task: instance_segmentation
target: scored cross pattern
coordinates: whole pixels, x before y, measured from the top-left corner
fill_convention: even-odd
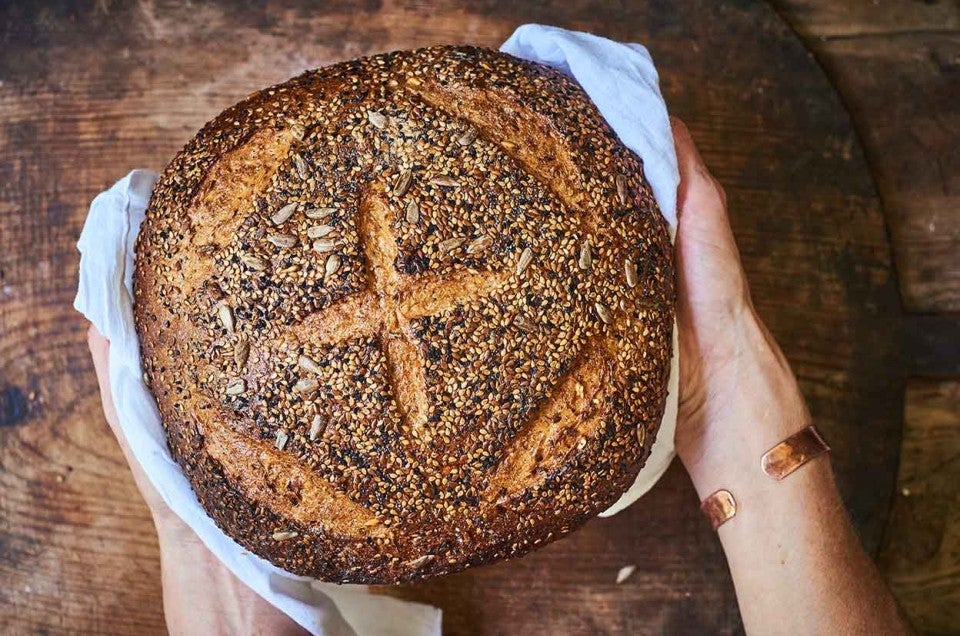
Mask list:
[[[390,227],[391,211],[383,201],[372,196],[360,200],[356,221],[359,245],[365,261],[367,285],[364,291],[354,294],[323,311],[309,316],[296,330],[303,340],[320,345],[334,345],[360,337],[379,337],[388,372],[388,382],[401,417],[406,421],[415,437],[421,439],[430,438],[427,429],[428,407],[424,360],[410,328],[412,321],[418,318],[436,315],[474,298],[485,296],[505,283],[510,275],[510,271],[476,270],[461,270],[441,277],[429,272],[420,276],[407,286],[394,265],[398,252],[395,236]]]

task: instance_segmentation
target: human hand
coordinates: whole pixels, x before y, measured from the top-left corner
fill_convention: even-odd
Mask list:
[[[673,118],[673,129],[681,178],[678,194],[678,227],[676,249],[679,294],[678,319],[681,363],[679,412],[676,439],[678,453],[699,490],[712,490],[721,474],[730,479],[733,473],[755,469],[763,451],[810,423],[806,407],[785,357],[756,313],[728,218],[726,196],[720,184],[709,174],[684,123]]]
[[[88,344],[93,360],[99,386],[101,401],[105,418],[119,445],[126,461],[133,475],[134,481],[150,512],[158,532],[166,532],[178,526],[187,526],[171,511],[134,457],[121,427],[111,392],[109,378],[109,341],[100,334],[94,326],[90,325],[87,332]]]
[[[237,579],[203,544],[199,538],[165,503],[133,455],[119,422],[109,383],[109,342],[91,325],[88,331],[88,342],[97,375],[105,418],[116,438],[133,475],[135,482],[151,513],[157,531],[160,550],[165,618],[168,630],[172,634],[244,633],[295,634],[305,633],[299,626]]]
[[[910,630],[888,589],[860,545],[835,486],[828,456],[822,455],[782,481],[768,478],[761,470],[759,458],[768,449],[811,423],[795,378],[777,344],[755,312],[727,215],[726,197],[719,183],[709,174],[684,124],[672,121],[681,177],[678,195],[678,226],[676,249],[679,291],[678,318],[680,349],[680,401],[676,437],[677,450],[702,500],[719,488],[730,490],[737,503],[736,515],[718,528],[736,590],[747,633],[780,633],[905,634]]]

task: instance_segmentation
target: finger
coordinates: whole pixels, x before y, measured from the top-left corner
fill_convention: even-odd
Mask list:
[[[699,166],[703,166],[703,162],[698,150],[686,125],[683,121],[675,117],[670,117],[671,127],[682,177],[687,177],[691,176],[691,171]]]
[[[100,392],[102,406],[106,420],[117,440],[126,459],[136,473],[139,466],[133,457],[126,438],[121,426],[114,402],[110,385],[109,366],[109,354],[110,342],[100,334],[92,324],[88,330],[88,342],[96,371]]]
[[[676,253],[680,293],[680,314],[689,308],[691,292],[702,296],[721,296],[738,301],[749,295],[744,272],[730,222],[725,194],[720,184],[709,172],[686,126],[679,119],[673,119],[672,123],[681,178],[678,190],[678,226],[676,242]],[[712,280],[712,292],[708,293],[704,280]]]
[[[103,410],[108,423],[121,445],[125,447],[125,441],[113,401],[110,387],[109,374],[109,352],[110,344],[108,340],[100,334],[96,327],[91,324],[88,330],[88,344],[93,360],[98,382]]]
[[[685,213],[700,214],[706,211],[725,216],[726,196],[720,184],[712,177],[701,156],[686,125],[678,118],[671,118],[672,129],[677,154],[680,177],[680,185],[678,191],[678,215],[681,219]]]
[[[162,508],[159,504],[161,500],[159,495],[150,483],[139,463],[134,456],[120,425],[110,386],[109,367],[109,356],[110,344],[108,340],[100,334],[92,324],[88,330],[88,342],[95,368],[99,386],[102,405],[105,417],[112,431],[133,474],[136,483],[147,502],[155,513]]]

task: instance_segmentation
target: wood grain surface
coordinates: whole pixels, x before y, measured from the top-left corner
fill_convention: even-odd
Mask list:
[[[896,496],[879,561],[896,595],[918,630],[924,633],[952,634],[960,628],[960,472],[960,380],[914,380],[908,383],[906,394],[905,426]]]
[[[535,3],[430,1],[187,4],[145,1],[3,5],[0,12],[0,417],[0,632],[155,633],[163,630],[156,549],[152,526],[99,411],[96,384],[85,347],[83,322],[70,307],[76,284],[76,240],[91,198],[134,166],[159,169],[204,122],[251,91],[310,68],[372,52],[444,42],[497,46],[519,23],[541,21],[648,44],[661,70],[663,89],[673,112],[687,120],[710,167],[728,190],[733,221],[757,305],[797,370],[815,419],[835,448],[835,465],[846,502],[869,550],[879,547],[899,452],[901,399],[900,310],[878,198],[849,117],[824,74],[785,23],[762,1],[717,2],[685,0],[677,7],[650,1],[625,5],[584,0]],[[448,633],[736,633],[742,628],[719,543],[699,516],[695,492],[676,464],[645,500],[614,519],[599,520],[532,556],[391,592],[441,605]],[[619,586],[613,582],[620,565],[639,565],[633,577]]]
[[[880,192],[891,237],[903,304],[911,313],[906,316],[901,344],[908,382],[905,403],[904,441],[894,502],[879,562],[895,593],[920,633],[960,634],[960,568],[957,521],[960,510],[960,480],[957,475],[960,367],[960,168],[960,108],[960,3],[949,1],[886,0],[879,2],[860,0],[774,0],[774,5],[803,38],[836,86],[857,127]]]
[[[891,235],[903,302],[908,311],[960,312],[960,153],[957,148],[960,130],[960,6],[955,0],[885,0],[879,3],[865,0],[774,0],[774,4],[805,39],[839,90],[856,124],[881,195]],[[960,333],[960,319],[956,320],[954,333]]]

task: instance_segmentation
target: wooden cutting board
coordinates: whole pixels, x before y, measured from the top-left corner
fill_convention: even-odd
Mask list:
[[[544,22],[648,44],[660,68],[663,90],[673,113],[687,121],[711,169],[724,185],[756,305],[791,359],[817,423],[835,448],[834,463],[848,508],[869,550],[878,546],[894,481],[900,437],[901,375],[896,347],[901,317],[877,195],[848,116],[826,77],[796,37],[764,2],[652,2],[444,0],[278,3],[217,2],[204,4],[144,1],[139,3],[72,2],[0,9],[5,40],[0,59],[0,579],[0,631],[158,632],[163,629],[156,549],[151,523],[100,413],[96,383],[85,347],[84,324],[71,309],[78,257],[74,246],[91,198],[133,167],[161,168],[204,122],[252,91],[311,68],[369,53],[441,43],[499,44],[519,23]],[[734,593],[718,541],[699,516],[696,495],[680,466],[674,465],[659,485],[638,504],[613,519],[600,520],[528,557],[388,593],[438,604],[450,634],[730,633],[741,629]],[[636,574],[619,586],[613,582],[619,567],[637,564]]]

